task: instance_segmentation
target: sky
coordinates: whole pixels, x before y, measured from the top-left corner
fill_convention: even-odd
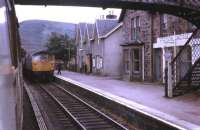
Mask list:
[[[94,21],[102,15],[110,14],[109,13],[109,11],[114,11],[114,14],[118,16],[119,17],[121,10],[122,9],[109,9],[103,10],[102,8],[86,7],[81,7],[63,6],[27,6],[17,5],[15,6],[17,15],[19,22],[25,21],[26,20],[30,20],[34,19],[35,20],[46,20],[63,22],[76,23],[83,22],[94,23]]]

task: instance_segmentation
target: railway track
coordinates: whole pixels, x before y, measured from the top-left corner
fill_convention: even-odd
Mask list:
[[[116,122],[103,113],[99,111],[70,92],[66,90],[58,85],[54,84],[39,84],[40,89],[42,96],[48,103],[51,107],[50,109],[53,109],[54,113],[56,116],[54,120],[61,122],[63,123],[59,123],[64,125],[63,129],[76,130],[123,130],[127,130],[127,128]]]
[[[28,84],[29,88],[27,88],[29,91],[29,95],[30,93],[31,92],[34,96],[34,98],[37,103],[37,104],[39,108],[40,113],[41,111],[41,116],[44,122],[40,122],[42,121],[38,120],[38,124],[42,124],[41,123],[47,127],[48,128],[44,129],[43,127],[40,127],[40,130],[77,130],[81,130],[81,129],[68,114],[69,113],[67,113],[50,97],[49,97],[48,93],[46,93],[42,88],[41,90],[41,85],[37,84],[31,85],[33,84]]]

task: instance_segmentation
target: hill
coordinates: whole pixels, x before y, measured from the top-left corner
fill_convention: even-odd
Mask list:
[[[19,29],[22,45],[22,46],[27,52],[31,53],[39,50],[43,50],[46,49],[46,43],[48,38],[52,32],[56,32],[62,34],[68,34],[69,37],[73,39],[75,38],[75,24],[70,23],[58,22],[42,20],[29,20],[20,23],[20,27]]]

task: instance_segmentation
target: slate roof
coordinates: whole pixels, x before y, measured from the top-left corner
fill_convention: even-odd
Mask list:
[[[87,24],[87,28],[89,35],[89,39],[92,39],[94,36],[94,24]]]
[[[100,37],[103,36],[113,29],[116,25],[117,27],[118,21],[119,20],[111,20],[105,19],[103,20],[96,20],[96,24],[98,32],[98,36]]]
[[[79,23],[78,27],[80,30],[80,36],[83,41],[84,38],[86,26],[86,23]]]
[[[120,15],[118,22],[122,22],[126,13],[126,9],[122,9]]]

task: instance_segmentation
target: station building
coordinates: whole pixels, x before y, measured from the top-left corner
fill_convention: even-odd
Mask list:
[[[122,72],[123,79],[133,81],[162,82],[163,80],[163,69],[164,67],[161,61],[163,62],[162,52],[160,49],[154,48],[154,43],[156,43],[157,38],[161,37],[174,35],[174,33],[179,34],[184,33],[191,32],[192,25],[185,20],[174,16],[152,12],[136,10],[123,10],[119,19],[119,22],[123,22],[122,32],[124,41],[121,45],[123,52],[123,74]],[[181,43],[185,45],[185,42]]]
[[[114,77],[121,78],[122,58],[122,50],[120,46],[121,43],[122,45],[122,23],[118,23],[118,20],[114,18],[106,18],[97,19],[94,24],[89,24],[85,23],[85,24],[82,23],[77,25],[76,41],[77,45],[77,57],[78,71],[80,72],[87,73],[104,76],[110,76]],[[110,15],[113,16],[115,15]]]
[[[119,20],[113,19],[100,19],[96,20],[94,24],[81,23],[77,25],[76,37],[77,49],[77,68],[79,72],[89,73],[94,74],[105,76],[112,76],[120,78],[124,80],[133,81],[138,81],[155,82],[164,83],[164,72],[166,61],[164,57],[165,52],[169,52],[175,57],[177,52],[181,49],[181,47],[177,47],[175,52],[172,46],[167,47],[175,35],[180,38],[180,37],[184,37],[179,45],[184,45],[191,33],[194,27],[190,23],[185,20],[181,18],[170,15],[153,12],[144,11],[136,10],[127,10],[123,9],[121,13]],[[186,55],[190,53],[190,50],[187,51]],[[160,48],[166,48],[163,50]],[[162,47],[160,46],[162,43]]]

